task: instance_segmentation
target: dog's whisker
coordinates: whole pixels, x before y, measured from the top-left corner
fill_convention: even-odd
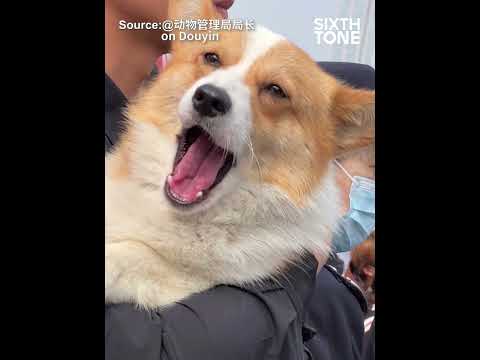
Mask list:
[[[229,142],[230,138],[231,137],[227,136],[225,138],[225,145],[223,149],[224,150],[223,153],[223,158],[225,161],[228,155],[229,149]]]
[[[244,141],[247,145],[249,148],[251,155],[251,160],[254,160],[256,164],[259,177],[259,181],[263,181],[263,177],[261,169],[260,163],[255,153],[251,139],[251,138],[248,134],[247,137]]]

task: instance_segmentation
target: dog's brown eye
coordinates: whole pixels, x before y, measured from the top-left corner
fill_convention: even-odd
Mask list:
[[[266,92],[267,91],[272,95],[279,98],[287,98],[287,96],[283,89],[279,86],[275,84],[271,84],[265,87]]]
[[[204,59],[206,64],[216,67],[220,67],[221,65],[220,59],[218,55],[214,53],[208,53],[204,54]]]

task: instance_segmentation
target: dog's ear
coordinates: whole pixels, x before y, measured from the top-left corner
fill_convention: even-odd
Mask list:
[[[336,157],[340,157],[355,150],[366,147],[373,144],[375,140],[375,92],[367,90],[355,89],[342,84],[337,89],[334,97],[333,110],[333,115],[335,120],[336,134]]]

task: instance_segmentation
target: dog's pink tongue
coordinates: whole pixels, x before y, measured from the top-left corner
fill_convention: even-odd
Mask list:
[[[219,171],[223,165],[225,160],[224,154],[224,150],[212,143],[206,134],[202,134],[189,148],[187,152],[174,169],[172,177],[168,180],[171,192],[174,196],[183,201],[190,203],[194,201],[200,196],[201,192],[211,187],[215,180]]]

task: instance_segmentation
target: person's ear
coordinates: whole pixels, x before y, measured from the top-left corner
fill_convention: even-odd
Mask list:
[[[338,88],[334,96],[333,109],[333,115],[335,120],[336,136],[336,157],[341,157],[351,152],[368,146],[373,144],[375,139],[375,92],[367,90],[355,89],[342,84]]]

